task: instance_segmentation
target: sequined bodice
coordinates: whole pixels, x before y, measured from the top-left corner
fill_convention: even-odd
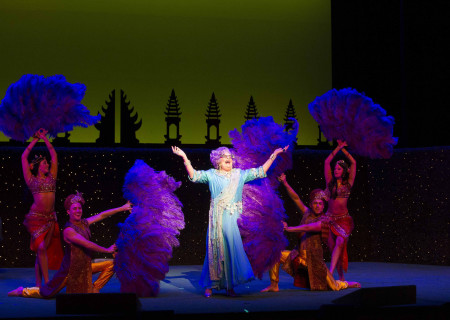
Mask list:
[[[337,194],[336,198],[349,198],[351,191],[351,185],[347,183],[346,184],[342,184],[337,187]]]
[[[51,174],[49,174],[43,179],[39,178],[33,175],[30,179],[29,184],[29,188],[32,193],[33,194],[40,193],[55,192],[56,190],[56,181]]]
[[[351,193],[351,186],[349,183],[345,183],[338,186],[336,192],[336,198],[349,198],[349,197]],[[327,187],[326,192],[326,194],[329,199],[331,199],[331,195],[329,190]]]

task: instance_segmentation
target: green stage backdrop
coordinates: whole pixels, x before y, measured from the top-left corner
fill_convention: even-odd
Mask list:
[[[277,122],[282,123],[288,103],[292,99],[300,125],[299,144],[317,145],[318,128],[307,109],[308,103],[331,88],[331,12],[329,0],[152,0],[83,0],[71,1],[51,0],[33,1],[0,1],[0,99],[4,96],[9,85],[27,73],[45,75],[64,74],[69,82],[80,82],[86,84],[87,90],[83,103],[95,114],[100,111],[111,91],[116,88],[116,100],[120,95],[120,89],[124,90],[143,123],[136,137],[143,143],[163,143],[166,127],[164,111],[172,89],[175,89],[182,113],[180,126],[183,143],[204,143],[206,132],[205,113],[211,94],[215,93],[222,114],[220,128],[223,143],[229,143],[228,131],[243,125],[245,109],[252,95],[260,116],[272,115]],[[94,142],[99,132],[93,128],[76,128],[69,139],[73,142]],[[119,142],[119,105],[116,101],[116,142]],[[0,133],[0,142],[9,140]]]

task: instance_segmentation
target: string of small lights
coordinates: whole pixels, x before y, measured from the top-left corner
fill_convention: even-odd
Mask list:
[[[449,171],[450,147],[397,150],[390,160],[373,160],[357,157],[357,175],[348,204],[349,212],[355,223],[355,228],[349,240],[348,249],[350,261],[371,261],[450,265],[448,246],[450,236],[449,201]],[[123,205],[126,201],[122,195],[122,187],[125,175],[136,159],[142,159],[157,171],[164,170],[183,185],[175,192],[183,204],[186,226],[179,236],[180,246],[174,250],[171,264],[202,264],[205,253],[210,195],[207,185],[189,183],[182,160],[172,154],[171,149],[85,148],[57,148],[59,166],[55,206],[61,230],[68,219],[63,204],[66,197],[77,190],[83,193],[86,203],[83,209],[85,218],[101,211]],[[3,224],[3,240],[0,244],[0,267],[33,267],[36,255],[29,249],[30,236],[23,225],[23,220],[32,203],[32,197],[23,179],[20,158],[24,148],[16,147],[1,147],[0,152],[0,214]],[[287,180],[306,204],[311,189],[326,187],[323,172],[323,162],[330,151],[301,149],[293,152],[293,169],[287,172]],[[115,242],[119,232],[119,224],[126,219],[127,213],[119,213],[91,227],[93,241],[106,247]],[[211,167],[208,149],[185,149],[194,169],[207,169]],[[297,225],[302,216],[281,186],[279,193],[284,202],[289,225]],[[32,154],[46,153],[45,146],[34,147]],[[297,242],[297,237],[293,234],[288,234],[291,249]],[[335,160],[342,159],[343,155],[339,154]],[[110,256],[99,254],[98,258]]]

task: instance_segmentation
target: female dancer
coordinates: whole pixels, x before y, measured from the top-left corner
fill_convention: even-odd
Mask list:
[[[344,147],[348,145],[345,141],[337,140],[338,145],[326,159],[324,167],[325,177],[327,185],[327,194],[329,198],[328,205],[328,209],[326,214],[329,220],[330,227],[329,248],[332,253],[330,269],[332,275],[336,267],[340,281],[345,281],[344,274],[344,270],[346,273],[348,266],[348,262],[347,245],[348,239],[354,227],[353,219],[349,214],[347,207],[348,200],[356,175],[356,161],[348,152]],[[340,160],[335,163],[333,174],[331,171],[331,162],[340,149],[350,162],[350,168],[344,160]]]
[[[60,232],[54,207],[55,201],[56,182],[58,162],[56,152],[46,136],[47,131],[41,128],[33,137],[33,139],[23,153],[21,159],[24,178],[28,187],[32,193],[34,201],[29,212],[25,217],[24,224],[31,236],[30,248],[37,253],[35,265],[36,286],[41,287],[43,277],[45,285],[49,280],[49,276],[48,272],[49,268],[54,270],[58,269],[61,263],[63,255],[60,238]],[[31,150],[40,139],[43,140],[47,147],[51,157],[51,166],[42,155],[36,156],[34,160],[29,164],[28,157]]]
[[[266,177],[266,173],[279,153],[286,151],[288,147],[276,149],[270,157],[261,167],[244,170],[233,168],[233,156],[228,148],[221,147],[211,152],[210,159],[215,168],[205,171],[195,171],[185,153],[177,147],[172,147],[172,151],[183,159],[190,180],[194,182],[208,183],[212,198],[209,214],[209,222],[207,240],[207,250],[204,262],[200,283],[205,288],[205,297],[210,297],[213,289],[227,289],[227,296],[235,296],[234,286],[247,282],[254,278],[252,268],[244,250],[237,222],[242,210],[242,194],[244,184],[255,179]]]

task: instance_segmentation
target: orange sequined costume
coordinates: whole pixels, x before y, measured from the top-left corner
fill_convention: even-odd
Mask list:
[[[66,286],[66,293],[92,293],[95,289],[99,290],[107,283],[114,273],[114,263],[112,260],[96,263],[91,263],[91,252],[86,248],[73,244],[67,244],[63,261],[60,268],[56,273],[52,279],[41,288],[36,287],[28,288],[23,288],[22,297],[43,298],[50,298],[54,296]],[[70,222],[66,224],[65,228],[70,227],[89,241],[91,236],[87,220],[83,219],[80,222],[75,224]],[[102,272],[96,281],[92,284],[92,273]]]
[[[323,260],[323,255],[322,242],[326,243],[329,232],[329,227],[324,215],[316,215],[309,209],[305,213],[300,224],[307,224],[322,220],[322,230],[319,232],[303,232],[299,234],[300,240],[300,245],[298,250],[286,251],[282,251],[281,257],[280,261],[271,268],[269,272],[270,278],[272,282],[279,282],[279,270],[280,266],[289,274],[294,277],[294,285],[303,288],[308,288],[313,291],[331,290],[335,291],[344,289],[348,287],[348,283],[344,281],[336,280],[332,277]]]
[[[341,236],[344,240],[344,245],[342,249],[342,252],[337,263],[336,267],[338,270],[347,272],[348,266],[348,260],[347,245],[348,239],[350,235],[354,228],[354,223],[352,218],[348,212],[343,214],[336,214],[328,212],[326,214],[326,220],[330,227],[331,232],[336,236]],[[351,191],[351,184],[346,183],[339,186],[332,191],[336,192],[336,198],[349,198]],[[331,196],[329,191],[327,188],[327,196]]]
[[[53,230],[47,250],[48,263],[49,269],[56,270],[60,267],[63,256],[63,252],[60,237],[60,231],[55,212],[39,212],[30,210],[30,212],[25,216],[24,225],[31,236],[30,247],[35,253],[39,246],[44,240],[48,232]],[[31,177],[28,185],[32,194],[50,192],[56,192],[56,181],[51,174],[48,174],[45,179],[40,179],[34,176]]]

